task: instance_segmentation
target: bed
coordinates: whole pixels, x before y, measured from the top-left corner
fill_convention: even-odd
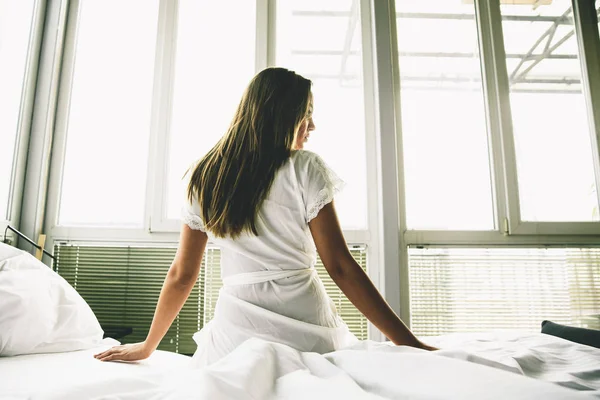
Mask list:
[[[447,335],[425,339],[443,350],[431,352],[369,341],[330,354],[302,353],[284,345],[253,339],[246,342],[222,360],[204,369],[194,367],[193,358],[158,350],[149,359],[134,363],[104,363],[92,358],[94,354],[117,343],[114,339],[102,339],[102,332],[90,308],[65,281],[30,255],[12,248],[0,247],[0,392],[0,399],[211,399],[507,399],[571,399],[600,398],[600,349],[571,342],[548,335],[517,332],[491,332]]]
[[[161,377],[184,369],[189,366],[189,357],[169,352],[156,351],[149,359],[134,363],[104,363],[93,358],[93,354],[118,342],[111,339],[105,339],[105,344],[94,348],[79,351],[24,355],[0,358],[0,399],[81,399],[129,396],[133,398],[144,398],[142,393]]]
[[[134,363],[103,363],[91,357],[96,352],[113,344],[110,340],[98,348],[70,352],[26,355],[0,358],[0,398],[5,399],[219,399],[430,399],[569,399],[600,398],[600,350],[545,335],[504,332],[445,336],[429,340],[448,347],[436,354],[373,342],[364,342],[353,348],[324,355],[298,352],[286,346],[257,340],[250,340],[221,361],[206,369],[192,368],[190,357],[159,351],[146,360]]]

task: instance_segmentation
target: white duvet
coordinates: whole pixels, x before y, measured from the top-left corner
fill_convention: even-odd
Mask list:
[[[462,349],[490,360],[496,361],[508,367],[516,373],[582,391],[595,391],[600,398],[600,349],[578,344],[552,336],[543,334],[527,334],[515,332],[498,332],[494,333],[459,334],[447,335],[431,339],[432,343],[447,350]]]
[[[445,349],[432,353],[415,349],[371,342],[363,342],[353,348],[324,355],[298,352],[286,346],[254,339],[248,341],[222,360],[205,369],[192,369],[188,357],[158,351],[149,359],[135,364],[99,362],[91,357],[97,349],[69,353],[0,358],[0,398],[23,399],[211,399],[424,399],[567,399],[600,398],[600,350],[540,334],[532,335],[506,333],[502,334],[452,335],[428,340],[441,346]]]

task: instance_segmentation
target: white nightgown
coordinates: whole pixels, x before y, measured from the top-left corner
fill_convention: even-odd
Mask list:
[[[252,337],[285,344],[301,351],[324,353],[340,349],[354,344],[357,340],[339,316],[314,268],[316,261],[316,249],[307,223],[317,216],[322,207],[330,202],[343,183],[325,164],[319,156],[309,151],[300,150],[292,153],[291,157],[277,172],[270,190],[256,217],[258,236],[243,234],[235,239],[215,237],[208,231],[209,240],[221,248],[221,273],[224,285],[219,294],[214,319],[193,336],[198,346],[194,358],[195,364],[201,366],[211,364],[229,353],[246,340]],[[198,203],[194,201],[183,208],[182,219],[190,228],[205,231]]]

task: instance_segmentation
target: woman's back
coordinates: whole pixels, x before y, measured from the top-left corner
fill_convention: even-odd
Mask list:
[[[256,224],[258,235],[244,234],[236,238],[220,238],[208,233],[210,241],[221,248],[221,274],[225,284],[224,291],[240,299],[282,315],[302,321],[322,326],[333,327],[341,323],[338,318],[320,280],[313,271],[316,260],[316,249],[307,224],[324,205],[330,202],[342,183],[317,155],[311,152],[300,150],[292,153],[291,157],[277,172],[269,192],[256,216]],[[197,201],[185,207],[183,219],[191,228],[204,230]],[[296,275],[286,277],[249,284],[248,278],[259,276],[263,271],[297,271]],[[238,284],[226,284],[233,281]]]

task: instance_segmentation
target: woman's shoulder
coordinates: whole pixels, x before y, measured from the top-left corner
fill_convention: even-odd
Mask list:
[[[300,181],[319,181],[327,182],[329,186],[339,186],[343,185],[343,181],[338,176],[322,158],[316,153],[306,150],[296,150],[292,155],[292,162],[297,176]]]
[[[291,159],[294,165],[298,168],[298,167],[302,168],[302,167],[306,168],[315,162],[318,164],[322,164],[324,162],[318,154],[308,150],[294,150],[291,155]]]

